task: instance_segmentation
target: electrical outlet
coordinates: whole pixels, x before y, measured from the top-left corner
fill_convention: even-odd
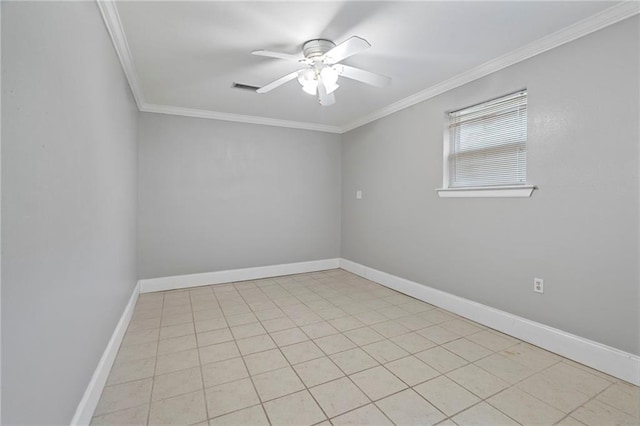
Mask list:
[[[540,278],[534,278],[534,292],[540,293],[544,293],[544,280]]]
[[[362,191],[363,190],[357,190],[356,193],[356,199],[361,199],[363,198]]]

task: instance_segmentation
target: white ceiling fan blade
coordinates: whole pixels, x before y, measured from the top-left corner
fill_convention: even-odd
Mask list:
[[[367,71],[357,68],[345,65],[339,64],[334,66],[334,69],[342,76],[358,81],[375,86],[380,87],[384,87],[388,86],[391,82],[391,78],[389,77]]]
[[[329,106],[335,104],[335,97],[333,92],[328,94],[326,89],[323,83],[319,81],[318,88],[318,95],[319,103],[323,106]]]
[[[284,53],[265,50],[257,50],[250,52],[254,55],[282,59],[294,62],[298,62],[305,63],[307,62],[306,58],[299,55],[295,55]]]
[[[323,56],[327,58],[327,63],[334,64],[339,62],[349,57],[365,50],[371,46],[365,39],[355,36],[353,36],[331,49]]]
[[[292,80],[297,78],[299,70],[298,70],[284,76],[268,84],[257,89],[256,92],[261,94],[266,93]]]

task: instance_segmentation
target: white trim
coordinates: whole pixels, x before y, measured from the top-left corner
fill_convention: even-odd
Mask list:
[[[139,294],[156,291],[179,289],[204,285],[224,283],[319,271],[339,268],[340,258],[313,261],[275,265],[196,274],[139,280],[133,290],[132,294],[99,362],[71,421],[71,425],[88,425],[94,413],[107,380],[120,346],[133,314]]]
[[[143,279],[139,281],[140,289],[141,293],[179,289],[209,285],[266,278],[334,269],[339,268],[340,260],[339,258],[275,265],[229,270],[157,278],[147,279]]]
[[[633,384],[640,385],[640,356],[625,352],[591,340],[539,323],[457,296],[344,259],[340,259],[340,267],[348,271],[413,297],[470,319],[479,323],[538,346]]]
[[[106,26],[111,38],[139,110],[143,112],[148,112],[191,117],[272,126],[342,134],[342,128],[335,126],[269,118],[265,117],[244,115],[164,105],[150,104],[145,101],[133,59],[117,8],[116,2],[112,0],[96,0]]]
[[[133,60],[117,9],[116,4],[113,0],[96,0],[140,111],[151,112],[193,117],[302,129],[341,134],[347,132],[453,89],[552,49],[640,13],[640,4],[636,1],[625,1],[558,31],[444,81],[346,124],[342,126],[335,126],[313,123],[282,120],[260,117],[178,107],[174,106],[147,104],[144,99]]]
[[[111,0],[96,0],[104,21],[129,84],[139,111],[144,103],[143,95],[134,63],[133,57],[131,53],[115,2]]]
[[[71,425],[88,425],[94,413],[107,380],[122,341],[134,311],[139,294],[140,283],[138,282],[134,288],[132,294],[99,362],[71,421]]]
[[[640,3],[636,1],[625,1],[594,15],[537,40],[444,81],[362,117],[342,126],[343,133],[354,129],[424,101],[505,68],[587,35],[625,19],[640,13]]]
[[[143,112],[149,112],[190,117],[220,120],[227,121],[254,124],[290,128],[332,133],[342,133],[341,128],[336,126],[325,125],[313,123],[284,120],[262,117],[219,112],[179,107],[143,103],[139,109]]]
[[[436,190],[440,198],[468,198],[505,197],[530,197],[537,187],[533,185],[515,185],[513,186],[476,187],[456,188],[441,188]]]
[[[341,268],[395,290],[465,317],[487,326],[549,350],[636,385],[640,385],[640,357],[539,323],[408,280],[341,258],[313,261],[195,274],[151,279],[139,280],[103,354],[71,422],[71,425],[88,425],[94,413],[121,343],[128,326],[140,293],[177,289],[199,286],[303,273]]]
[[[451,150],[451,138],[448,121],[449,121],[448,113],[445,113],[442,121],[444,133],[443,138],[443,188],[448,188],[450,176],[449,157]]]

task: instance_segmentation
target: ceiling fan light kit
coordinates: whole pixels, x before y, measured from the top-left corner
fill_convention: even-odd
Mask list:
[[[304,43],[302,49],[302,56],[264,50],[256,50],[251,53],[256,55],[288,60],[307,65],[307,67],[286,75],[258,89],[257,93],[266,93],[296,78],[301,85],[304,92],[318,97],[318,101],[323,107],[335,104],[334,91],[339,88],[338,79],[341,76],[379,87],[390,85],[391,78],[339,63],[343,60],[367,49],[372,46],[363,38],[354,36],[338,45],[329,40],[323,39],[313,39]]]

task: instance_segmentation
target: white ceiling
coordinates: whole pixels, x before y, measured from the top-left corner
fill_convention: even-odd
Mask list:
[[[492,2],[266,2],[209,2],[120,2],[101,8],[141,109],[210,117],[340,132],[402,107],[446,84],[467,75],[467,80],[505,66],[561,43],[596,29],[598,24],[585,25],[599,16],[612,15],[611,10],[621,5],[611,2],[577,1],[554,2],[530,1]],[[251,50],[264,49],[297,54],[305,41],[315,38],[327,38],[339,43],[355,34],[369,41],[373,47],[348,59],[343,63],[393,77],[391,87],[378,88],[341,78],[335,105],[322,108],[313,96],[305,94],[295,79],[265,95],[231,88],[233,82],[261,86],[301,67],[297,63],[252,55]]]

